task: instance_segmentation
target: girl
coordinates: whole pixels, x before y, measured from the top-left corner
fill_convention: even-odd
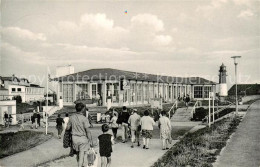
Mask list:
[[[103,124],[102,126],[102,130],[103,134],[99,136],[98,135],[99,150],[101,158],[101,167],[109,167],[111,164],[111,156],[112,148],[112,144],[114,144],[114,137],[110,134],[108,133],[109,127],[107,124]]]
[[[160,137],[162,141],[162,150],[169,149],[169,146],[171,138],[171,123],[168,117],[166,117],[166,113],[167,112],[163,111],[161,113],[162,116],[159,119],[158,125],[160,130]]]

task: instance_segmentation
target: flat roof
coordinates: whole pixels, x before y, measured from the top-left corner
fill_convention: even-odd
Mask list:
[[[151,74],[135,72],[121,70],[108,68],[103,68],[99,69],[92,69],[80,72],[75,73],[68,75],[56,78],[54,79],[57,81],[73,82],[76,81],[82,82],[83,81],[102,81],[106,80],[106,81],[110,80],[114,81],[118,81],[122,79],[129,80],[143,81],[150,82],[161,83],[180,84],[195,85],[193,84],[200,85],[216,85],[216,82],[211,81],[200,77],[189,77],[187,78],[183,77],[179,77],[167,76]]]

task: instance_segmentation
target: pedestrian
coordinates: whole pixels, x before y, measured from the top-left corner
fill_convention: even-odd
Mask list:
[[[143,140],[143,149],[149,149],[149,142],[152,136],[153,126],[154,125],[155,125],[154,119],[149,116],[149,111],[147,110],[145,110],[144,115],[141,119],[140,123],[141,125]]]
[[[113,134],[113,135],[116,140],[117,136],[118,125],[117,122],[117,115],[115,112],[111,120],[110,121]]]
[[[4,114],[4,117],[5,127],[9,127],[9,117],[6,111]]]
[[[84,109],[86,110],[85,114],[86,112],[86,117],[88,120],[90,127],[91,128],[93,128],[92,119],[92,117],[89,113],[89,109],[88,108]]]
[[[69,115],[70,114],[66,113],[64,118],[63,119],[64,123],[63,124],[63,130],[65,131],[68,123],[69,121]]]
[[[137,114],[137,110],[135,109],[134,108],[133,113],[129,118],[128,122],[130,126],[131,132],[131,141],[132,143],[131,148],[135,147],[134,146],[134,142],[137,142],[137,146],[140,146],[139,140],[140,130],[139,132],[140,120],[140,115]]]
[[[58,114],[58,118],[56,120],[56,124],[57,122],[56,127],[58,131],[58,138],[61,139],[61,134],[63,130],[63,123],[65,123],[63,119],[62,117],[61,119],[61,114]]]
[[[66,130],[70,130],[71,128],[72,140],[73,145],[72,143],[73,148],[76,152],[77,156],[78,167],[81,167],[87,165],[87,160],[88,159],[84,158],[85,151],[86,153],[90,147],[93,147],[93,143],[91,133],[89,129],[89,125],[88,120],[83,114],[83,112],[86,112],[86,108],[84,104],[82,103],[77,103],[75,107],[76,111],[76,113],[69,117],[69,122],[68,122]]]
[[[107,124],[103,124],[102,126],[102,130],[103,134],[99,136],[98,137],[99,149],[101,160],[101,167],[109,167],[111,164],[111,160],[112,146],[114,143],[114,137],[110,134],[108,133],[109,127]]]
[[[37,130],[37,114],[35,110],[33,110],[33,115],[31,117],[32,123],[32,127],[31,127],[33,130],[34,126]]]
[[[185,99],[185,104],[188,109],[188,105],[190,101],[190,98],[188,94],[187,95]]]
[[[158,125],[160,130],[160,137],[162,141],[162,150],[169,149],[169,145],[171,142],[171,123],[168,117],[166,117],[166,111],[162,111],[161,114],[162,115],[159,119]]]
[[[124,105],[122,109],[124,110],[119,114],[119,116],[117,122],[117,123],[122,125],[122,141],[123,143],[127,142],[128,134],[128,120],[130,116],[130,115],[127,111],[127,109]]]
[[[40,126],[40,122],[41,116],[39,110],[37,113],[37,121],[39,128]]]

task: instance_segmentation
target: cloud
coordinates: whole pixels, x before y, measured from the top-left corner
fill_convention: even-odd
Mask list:
[[[155,15],[144,13],[146,14],[139,14],[135,16],[132,17],[131,22],[132,27],[146,30],[147,29],[151,29],[155,31],[155,32],[164,31],[164,25],[162,20],[158,19],[159,18]]]
[[[254,16],[254,13],[249,9],[241,11],[239,15],[236,17],[243,18],[248,18]]]
[[[41,41],[46,41],[46,36],[44,34],[40,33],[34,33],[26,29],[22,29],[18,27],[4,27],[1,29],[2,33],[4,39],[11,38],[17,38],[36,41],[38,40]]]
[[[168,35],[157,35],[154,40],[155,44],[162,45],[169,45],[172,40],[172,37]]]
[[[114,21],[112,19],[108,19],[104,13],[98,13],[96,14],[85,14],[81,16],[80,20],[80,24],[81,26],[88,25],[95,27],[93,28],[99,27],[107,29],[112,29],[114,25]]]

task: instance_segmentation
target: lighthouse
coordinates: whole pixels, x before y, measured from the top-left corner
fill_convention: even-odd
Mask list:
[[[227,76],[226,66],[222,63],[221,67],[220,65],[219,74],[219,96],[222,97],[226,97],[228,93],[227,90],[226,76]]]

